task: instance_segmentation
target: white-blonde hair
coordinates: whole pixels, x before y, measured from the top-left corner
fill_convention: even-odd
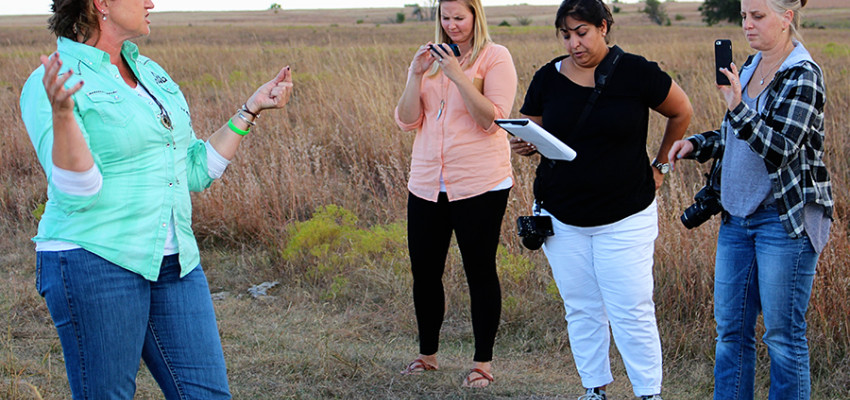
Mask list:
[[[780,16],[787,11],[792,11],[793,14],[791,22],[789,26],[791,38],[802,43],[802,36],[799,29],[800,27],[800,11],[806,4],[808,0],[765,0],[769,8]]]
[[[489,35],[486,18],[481,0],[439,0],[437,10],[436,24],[435,43],[454,43],[442,26],[441,20],[442,20],[441,10],[443,2],[458,1],[465,3],[473,15],[474,20],[472,44],[472,48],[470,56],[468,60],[463,66],[464,68],[473,65],[481,51],[486,45],[492,41]],[[435,63],[427,75],[430,76],[436,74],[439,69],[439,64]]]

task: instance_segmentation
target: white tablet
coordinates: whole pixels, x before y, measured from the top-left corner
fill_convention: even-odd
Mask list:
[[[520,138],[534,145],[539,153],[550,159],[572,161],[576,156],[576,152],[550,133],[529,119],[498,119],[493,121],[512,135]]]

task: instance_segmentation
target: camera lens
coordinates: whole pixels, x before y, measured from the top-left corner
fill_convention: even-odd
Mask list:
[[[683,225],[688,229],[692,229],[700,225],[706,221],[712,215],[703,216],[702,209],[698,203],[691,206],[684,211],[680,218]]]
[[[692,229],[702,224],[722,210],[722,205],[718,194],[708,187],[704,187],[695,196],[695,203],[686,209],[684,211],[680,219],[683,225],[688,229]]]
[[[522,243],[527,249],[532,250],[537,250],[542,246],[545,241],[545,237],[540,235],[529,235],[522,238]]]

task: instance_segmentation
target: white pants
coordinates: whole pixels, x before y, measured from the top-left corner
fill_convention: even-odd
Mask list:
[[[656,204],[654,200],[648,208],[614,223],[593,227],[578,227],[564,224],[552,217],[554,235],[548,238],[543,247],[552,269],[554,278],[564,302],[571,350],[584,387],[591,388],[607,385],[613,381],[609,358],[610,337],[609,323],[636,396],[660,394],[662,379],[662,355],[653,299],[653,263],[654,241],[658,234]],[[542,215],[552,215],[543,210]]]

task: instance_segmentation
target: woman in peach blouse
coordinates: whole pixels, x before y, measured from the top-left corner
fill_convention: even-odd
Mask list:
[[[484,387],[493,381],[491,368],[492,352],[501,312],[501,294],[495,259],[504,214],[510,189],[513,184],[510,160],[510,149],[505,133],[492,121],[509,116],[516,92],[517,77],[511,56],[506,48],[492,42],[480,0],[439,0],[435,43],[430,42],[418,48],[409,68],[406,86],[395,112],[396,123],[405,131],[416,130],[411,165],[408,204],[408,239],[413,279],[413,296],[419,332],[420,354],[401,373],[411,374],[439,368],[436,356],[445,306],[442,278],[452,233],[456,235],[470,292],[472,324],[475,341],[473,365],[463,382],[463,386]],[[456,44],[461,54],[454,56],[449,44]]]

